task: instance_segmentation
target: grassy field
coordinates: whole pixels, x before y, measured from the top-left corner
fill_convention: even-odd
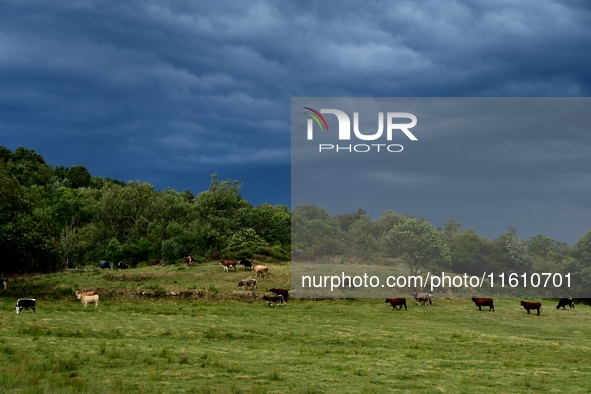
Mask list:
[[[433,307],[418,306],[410,302],[408,311],[394,311],[383,299],[331,300],[290,300],[285,307],[269,308],[259,297],[271,287],[286,287],[289,283],[289,264],[271,264],[269,279],[260,279],[256,298],[251,291],[236,290],[234,281],[252,276],[241,271],[225,273],[219,265],[208,263],[195,267],[148,267],[125,271],[99,272],[73,272],[24,278],[9,283],[9,288],[0,295],[0,393],[326,393],[471,393],[526,392],[591,393],[591,306],[577,305],[575,312],[555,310],[555,300],[543,300],[542,316],[528,315],[515,299],[495,300],[496,312],[479,311],[469,299],[438,299]],[[100,309],[96,312],[91,306],[85,311],[72,292],[81,288],[95,288],[101,295]],[[17,298],[25,296],[38,298],[37,314],[27,310],[17,316],[12,309]]]

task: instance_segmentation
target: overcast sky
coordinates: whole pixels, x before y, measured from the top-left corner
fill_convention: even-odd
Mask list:
[[[372,218],[377,218],[387,210],[424,217],[440,228],[451,218],[491,239],[508,230],[508,226],[516,227],[519,235],[527,239],[539,233],[572,243],[591,228],[591,98],[572,97],[550,98],[501,98],[465,97],[461,98],[295,98],[292,103],[292,204],[312,203],[325,207],[330,212],[353,212],[362,207]],[[387,136],[387,112],[404,112],[414,115],[418,123],[407,130],[415,140],[411,140],[399,129],[393,129],[390,141]],[[327,113],[327,109],[337,109],[349,115],[351,135],[349,140],[339,139],[341,127],[335,115]],[[307,135],[307,121],[311,118],[301,108],[309,107],[323,112],[327,123],[323,130],[312,120],[312,140]],[[359,131],[368,137],[378,130],[378,113],[383,113],[382,136],[374,140],[360,140],[354,133],[355,111],[358,115]],[[391,123],[408,124],[410,119],[396,118]]]
[[[0,2],[0,146],[33,148],[54,165],[85,165],[94,176],[150,182],[158,189],[168,187],[197,193],[207,188],[210,173],[218,173],[220,179],[236,179],[244,184],[243,195],[252,203],[290,204],[290,101],[292,97],[391,97],[590,96],[591,84],[591,4],[585,1],[321,1],[243,1],[209,2],[181,1],[4,1]]]

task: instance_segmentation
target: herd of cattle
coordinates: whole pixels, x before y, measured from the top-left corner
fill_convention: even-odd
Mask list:
[[[268,266],[256,264],[251,260],[245,259],[239,261],[233,260],[222,260],[219,264],[223,266],[225,272],[229,272],[230,267],[236,273],[236,265],[243,265],[245,271],[254,271],[256,276],[267,278],[268,274]],[[281,288],[273,288],[269,290],[273,295],[263,295],[262,300],[267,302],[269,306],[283,305],[287,302],[289,295],[289,290]],[[95,303],[95,309],[99,308],[99,295],[92,291],[75,291],[76,296],[81,302],[86,310],[88,303]],[[16,314],[20,314],[26,307],[36,313],[36,299],[28,298],[22,298],[18,300],[15,308]],[[257,279],[244,279],[236,283],[237,287],[254,290],[257,289]],[[130,264],[121,261],[115,265],[120,269],[135,268],[135,264]],[[113,269],[113,263],[105,261],[100,261],[99,268],[104,269]],[[194,259],[189,255],[185,260],[188,265],[192,265]],[[6,279],[2,283],[6,288]]]
[[[236,272],[237,265],[242,265],[245,271],[255,271],[255,277],[267,278],[268,274],[268,266],[256,264],[251,260],[247,259],[240,260],[221,260],[219,263],[225,272],[229,272],[230,267]],[[263,295],[262,300],[267,302],[269,306],[285,305],[289,297],[289,290],[282,288],[273,288],[269,290],[273,295]],[[99,295],[92,291],[76,291],[76,296],[81,302],[86,310],[88,303],[95,303],[95,309],[99,308]],[[36,299],[30,298],[22,298],[17,301],[15,308],[16,314],[20,314],[26,307],[36,313]],[[427,293],[415,293],[410,294],[419,305],[433,305],[435,298],[433,294]],[[472,297],[472,300],[481,312],[482,307],[489,307],[489,311],[494,311],[494,300],[491,298],[482,298]],[[257,290],[257,279],[249,278],[235,282],[237,287],[246,289]],[[403,306],[407,310],[406,298],[386,298],[385,303],[389,303],[393,308],[393,310],[401,310]],[[520,303],[529,315],[531,310],[536,310],[539,316],[542,308],[541,302],[531,302],[521,301]],[[572,310],[575,306],[574,302],[572,298],[561,298],[555,309],[562,308],[566,310],[566,305]],[[120,262],[116,266],[121,269],[131,268],[135,268],[135,264],[131,264]],[[192,265],[194,259],[190,255],[185,259],[188,265]],[[6,288],[7,279],[1,277],[4,288]],[[100,268],[103,268],[103,264],[108,262],[101,261]],[[109,268],[112,268],[113,264],[109,262]]]
[[[433,294],[425,293],[413,293],[412,295],[419,305],[433,305],[434,299]],[[482,298],[472,297],[472,300],[481,312],[483,306],[489,307],[489,311],[494,311],[494,300],[491,298]],[[393,308],[393,310],[401,310],[403,306],[407,310],[406,298],[386,298],[385,303],[389,303]],[[527,302],[522,300],[520,304],[530,315],[530,310],[536,310],[539,316],[542,306],[540,302]],[[565,311],[567,306],[572,310],[575,306],[573,298],[561,298],[555,309],[563,308]]]

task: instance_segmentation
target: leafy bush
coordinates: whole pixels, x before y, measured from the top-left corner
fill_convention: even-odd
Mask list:
[[[269,246],[269,243],[249,241],[233,247],[229,247],[224,250],[224,256],[235,258],[237,259],[250,258],[256,255],[268,256],[281,261],[286,261],[290,260],[290,253],[288,252],[279,245]]]

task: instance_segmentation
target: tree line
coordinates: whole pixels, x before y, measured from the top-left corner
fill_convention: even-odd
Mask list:
[[[0,271],[6,273],[35,272],[49,272],[69,266],[97,265],[99,260],[128,261],[134,259],[139,262],[157,259],[172,262],[191,253],[197,261],[213,258],[230,257],[245,258],[259,254],[289,261],[291,215],[287,206],[266,204],[254,207],[239,194],[242,185],[235,180],[218,181],[216,174],[212,174],[210,187],[196,196],[188,190],[180,192],[171,189],[157,190],[149,183],[127,182],[91,175],[83,165],[68,167],[50,165],[39,153],[21,146],[14,151],[0,145]]]
[[[48,165],[41,155],[32,150],[20,147],[13,151],[0,145],[0,272],[8,273],[31,272],[50,272],[64,267],[96,265],[99,260],[141,262],[158,259],[173,262],[191,253],[197,261],[221,258],[247,258],[258,255],[265,255],[282,260],[289,260],[292,253],[295,260],[315,261],[326,257],[393,258],[407,264],[411,273],[429,270],[474,274],[484,272],[571,272],[575,281],[585,288],[591,288],[591,229],[572,246],[543,234],[537,234],[526,241],[519,237],[515,228],[509,227],[508,231],[492,240],[480,236],[471,228],[466,229],[455,219],[448,220],[442,228],[437,228],[424,218],[387,211],[374,221],[361,208],[357,212],[332,216],[324,208],[313,205],[300,205],[290,212],[287,206],[266,204],[254,207],[240,195],[241,185],[235,180],[219,181],[213,173],[209,189],[195,195],[187,189],[181,192],[171,189],[157,190],[149,183],[121,181],[92,175],[82,164],[68,167]]]
[[[292,257],[294,261],[319,261],[337,257],[342,259],[357,258],[361,261],[369,261],[376,258],[397,259],[393,264],[400,263],[406,264],[411,274],[426,272],[439,273],[443,271],[480,275],[484,272],[529,273],[536,272],[571,273],[574,285],[573,292],[591,294],[591,229],[572,246],[543,234],[537,234],[526,240],[519,237],[516,228],[509,226],[507,232],[492,240],[478,235],[472,228],[465,229],[456,219],[449,219],[442,228],[434,227],[427,219],[398,213],[390,210],[385,212],[376,220],[372,220],[363,209],[351,213],[332,216],[324,208],[313,205],[301,205],[292,210]]]

